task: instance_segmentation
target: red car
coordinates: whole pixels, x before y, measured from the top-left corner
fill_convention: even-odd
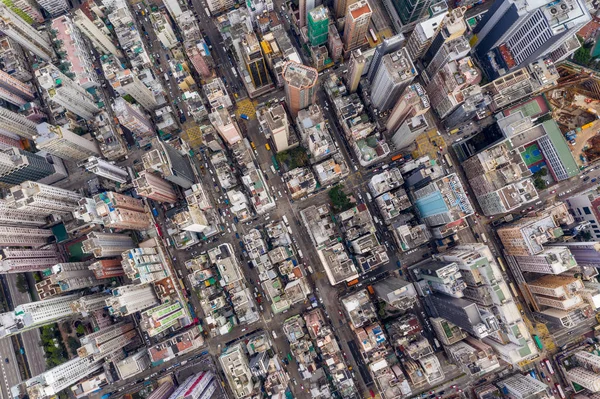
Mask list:
[[[370,390],[369,391],[369,392],[372,398],[375,398],[375,393],[372,389]]]

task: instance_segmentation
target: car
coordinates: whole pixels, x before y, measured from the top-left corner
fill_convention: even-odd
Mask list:
[[[593,183],[597,181],[597,180],[598,179],[594,178],[590,181]]]
[[[242,249],[244,248],[244,244],[243,241],[239,241],[239,244]]]
[[[551,382],[551,378],[547,376],[546,379],[548,382]]]
[[[244,332],[248,329],[244,328],[240,331]]]
[[[583,179],[584,182],[586,182],[591,178],[589,176],[585,176]]]
[[[9,359],[7,358],[5,358],[5,363],[9,363]]]
[[[552,190],[551,193],[551,194],[555,194],[556,192],[556,190]]]

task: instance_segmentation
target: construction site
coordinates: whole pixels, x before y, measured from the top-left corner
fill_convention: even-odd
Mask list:
[[[570,62],[564,62],[556,67],[561,76],[557,85],[546,92],[545,96],[551,106],[552,117],[558,124],[566,140],[569,144],[569,148],[579,167],[584,168],[600,158],[600,99],[600,76],[593,71]]]

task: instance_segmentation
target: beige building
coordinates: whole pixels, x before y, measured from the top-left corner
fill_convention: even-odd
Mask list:
[[[368,41],[367,37],[372,10],[367,0],[360,0],[348,6],[345,22],[343,39],[344,45],[344,51],[347,53],[364,45]]]
[[[284,86],[286,97],[286,102],[290,113],[295,118],[299,111],[315,103],[316,99],[318,71],[314,68],[292,61],[285,64],[283,72]]]
[[[162,202],[173,203],[177,201],[177,196],[171,183],[160,177],[146,171],[141,171],[138,178],[133,181],[133,184],[136,189],[136,193],[142,197],[149,198],[162,203]]]
[[[125,195],[113,192],[105,192],[93,196],[96,203],[96,211],[103,221],[104,226],[108,228],[113,228],[139,230],[144,230],[149,228],[151,223],[151,219],[145,211],[144,205],[142,201]]]

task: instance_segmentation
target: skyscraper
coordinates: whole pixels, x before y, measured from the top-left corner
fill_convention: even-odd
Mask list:
[[[113,65],[113,68],[107,68],[104,64],[105,75],[111,84],[114,90],[123,96],[128,94],[135,99],[137,103],[147,110],[152,110],[158,107],[158,104],[152,90],[149,88],[136,76],[135,72],[130,69],[122,69],[119,63],[118,65]]]
[[[91,357],[85,358],[78,357],[64,363],[28,380],[24,384],[27,391],[27,395],[32,399],[46,399],[52,397],[61,391],[71,386],[81,379],[86,377],[95,371],[102,368],[102,362],[94,361]]]
[[[137,179],[133,180],[133,184],[136,189],[136,193],[141,196],[152,199],[159,202],[173,203],[177,201],[177,195],[171,183],[158,176],[146,171],[141,171]]]
[[[35,99],[35,93],[33,89],[28,85],[17,79],[6,72],[0,70],[0,88],[1,88],[24,99],[29,101]]]
[[[140,110],[135,108],[121,97],[116,98],[112,106],[114,112],[118,119],[120,124],[128,129],[137,137],[142,137],[155,134],[153,125],[149,118]]]
[[[129,177],[128,172],[124,169],[109,162],[95,156],[91,156],[80,165],[80,166],[84,167],[87,171],[99,176],[115,181],[122,184],[127,182]]]
[[[208,399],[212,397],[218,386],[217,380],[211,371],[202,371],[187,378],[175,391],[170,397],[169,399]]]
[[[437,15],[416,24],[406,43],[407,49],[412,60],[418,60],[429,47],[434,36],[440,29],[442,20],[445,18],[446,13],[441,13]]]
[[[146,213],[144,205],[141,200],[121,194],[113,192],[105,192],[93,196],[96,203],[96,210],[98,214],[102,219],[105,227],[110,228],[141,230],[149,229],[151,223],[149,215]]]
[[[266,136],[272,138],[274,144],[277,152],[284,151],[291,148],[292,144],[297,145],[297,140],[293,143],[290,142],[290,131],[289,124],[284,107],[279,102],[277,104],[266,109],[261,112],[258,119],[263,130]]]
[[[53,165],[48,162],[45,158],[29,152],[15,148],[11,148],[0,152],[0,186],[10,187],[28,180],[35,181],[42,179],[55,173],[55,169]]]
[[[329,25],[329,15],[328,10],[325,6],[321,5],[308,12],[308,36],[311,46],[319,46],[324,44],[327,42]]]
[[[39,271],[47,269],[62,261],[60,254],[55,246],[42,249],[2,249],[2,258],[0,261],[0,272],[5,273],[21,273],[35,271]]]
[[[102,258],[120,256],[121,253],[134,247],[133,239],[127,234],[106,233],[96,232],[92,232],[87,235],[87,239],[82,242],[82,250],[86,253],[92,253],[95,258]]]
[[[108,307],[109,313],[114,316],[124,316],[150,308],[159,304],[152,286],[148,284],[143,284],[141,285],[128,285],[117,287],[112,290],[112,295],[106,299],[106,304]]]
[[[255,88],[259,88],[271,83],[271,80],[266,68],[265,62],[260,45],[255,33],[251,32],[245,34],[241,44],[242,53],[245,65],[251,79],[252,83]]]
[[[28,330],[59,321],[65,318],[73,316],[75,313],[71,308],[70,304],[80,296],[72,294],[46,300],[28,303],[16,306],[14,310],[10,312],[0,314],[0,337],[5,337],[20,333]]]
[[[79,194],[71,191],[30,181],[25,181],[19,185],[12,187],[9,194],[6,199],[9,206],[35,214],[47,216],[54,213],[69,213],[76,207],[78,202],[82,198]]]
[[[18,209],[12,204],[5,200],[0,200],[0,225],[7,226],[25,226],[40,227],[47,224],[46,215],[28,212],[26,209]]]
[[[106,327],[80,338],[81,347],[77,349],[77,353],[80,358],[85,358],[90,357],[94,360],[101,360],[122,349],[131,342],[137,334],[137,332],[133,323],[123,321],[107,327]]]
[[[383,56],[395,52],[399,51],[402,47],[405,40],[405,36],[401,33],[400,33],[389,38],[384,39],[382,43],[376,47],[370,62],[369,65],[367,77],[369,81],[372,81],[381,64]]]
[[[528,2],[524,0],[501,0],[494,3],[474,30],[476,41],[474,48],[474,53],[482,65],[484,71],[490,80],[524,66],[548,54],[562,46],[569,39],[584,25],[592,19],[584,1],[580,0],[564,0],[556,1],[546,0],[535,2]]]
[[[227,144],[232,145],[242,140],[242,136],[238,126],[235,120],[231,118],[229,113],[226,108],[221,107],[215,110],[209,114],[209,119],[212,125],[217,131],[221,137]]]
[[[348,53],[360,47],[368,41],[367,37],[372,10],[367,0],[360,0],[348,6],[348,9],[345,20],[343,40],[344,44],[344,51]]]
[[[362,54],[361,50],[356,50],[351,53],[351,55],[348,67],[348,73],[346,79],[347,84],[349,93],[354,93],[357,89],[366,64],[366,59]]]
[[[429,99],[426,92],[419,83],[415,83],[406,87],[390,113],[386,124],[386,128],[390,134],[393,134],[397,128],[409,118],[412,118],[426,113],[430,108]]]
[[[36,145],[39,150],[43,150],[62,159],[69,160],[75,162],[79,162],[84,160],[91,156],[101,155],[97,143],[82,137],[62,127],[50,125],[46,122],[37,125],[37,130],[39,135],[35,138]]]
[[[25,21],[6,6],[3,2],[0,6],[0,31],[26,49],[32,52],[39,57],[47,61],[56,57],[49,41],[45,34],[36,30],[35,28]]]
[[[382,62],[375,75],[372,81],[371,88],[371,96],[373,105],[381,112],[389,109],[394,105],[404,90],[413,80],[416,77],[417,73],[405,47],[400,51],[383,56]]]
[[[284,81],[284,87],[286,95],[286,102],[290,113],[295,118],[300,110],[306,108],[315,102],[316,98],[317,89],[318,71],[314,68],[292,61],[288,61],[284,66],[282,74]]]
[[[0,110],[0,133],[5,136],[17,139],[21,137],[28,139],[33,139],[37,134],[36,123],[19,114],[16,113],[2,107]]]
[[[464,16],[466,9],[465,7],[459,7],[446,14],[432,36],[430,43],[424,51],[424,54],[420,57],[425,66],[429,64],[440,50],[444,44],[463,36],[466,31],[467,27]]]
[[[117,57],[122,57],[122,53],[117,48],[109,37],[94,24],[94,23],[81,9],[77,9],[73,14],[73,21],[79,29],[92,43],[96,49],[98,51],[103,54],[112,54]]]
[[[110,278],[123,276],[124,272],[121,263],[121,259],[117,258],[111,259],[104,259],[96,261],[92,263],[87,267],[93,272],[96,279],[106,279]]]
[[[45,66],[40,68],[35,72],[38,83],[45,90],[50,100],[54,102],[86,120],[92,119],[94,115],[101,111],[97,106],[92,95],[74,81],[60,71],[58,68],[51,64]]]
[[[37,0],[41,7],[43,8],[50,14],[54,17],[68,11],[71,8],[67,1],[68,0]]]
[[[50,268],[51,274],[44,279],[36,284],[36,290],[41,300],[47,299],[61,294],[67,292],[95,286],[99,283],[94,276],[93,272],[88,269],[89,262],[67,262],[54,265]]]
[[[142,156],[142,159],[145,170],[158,172],[162,174],[163,178],[184,188],[190,188],[195,181],[195,176],[191,166],[187,155],[183,155],[169,144],[156,138],[152,140],[153,149]]]

